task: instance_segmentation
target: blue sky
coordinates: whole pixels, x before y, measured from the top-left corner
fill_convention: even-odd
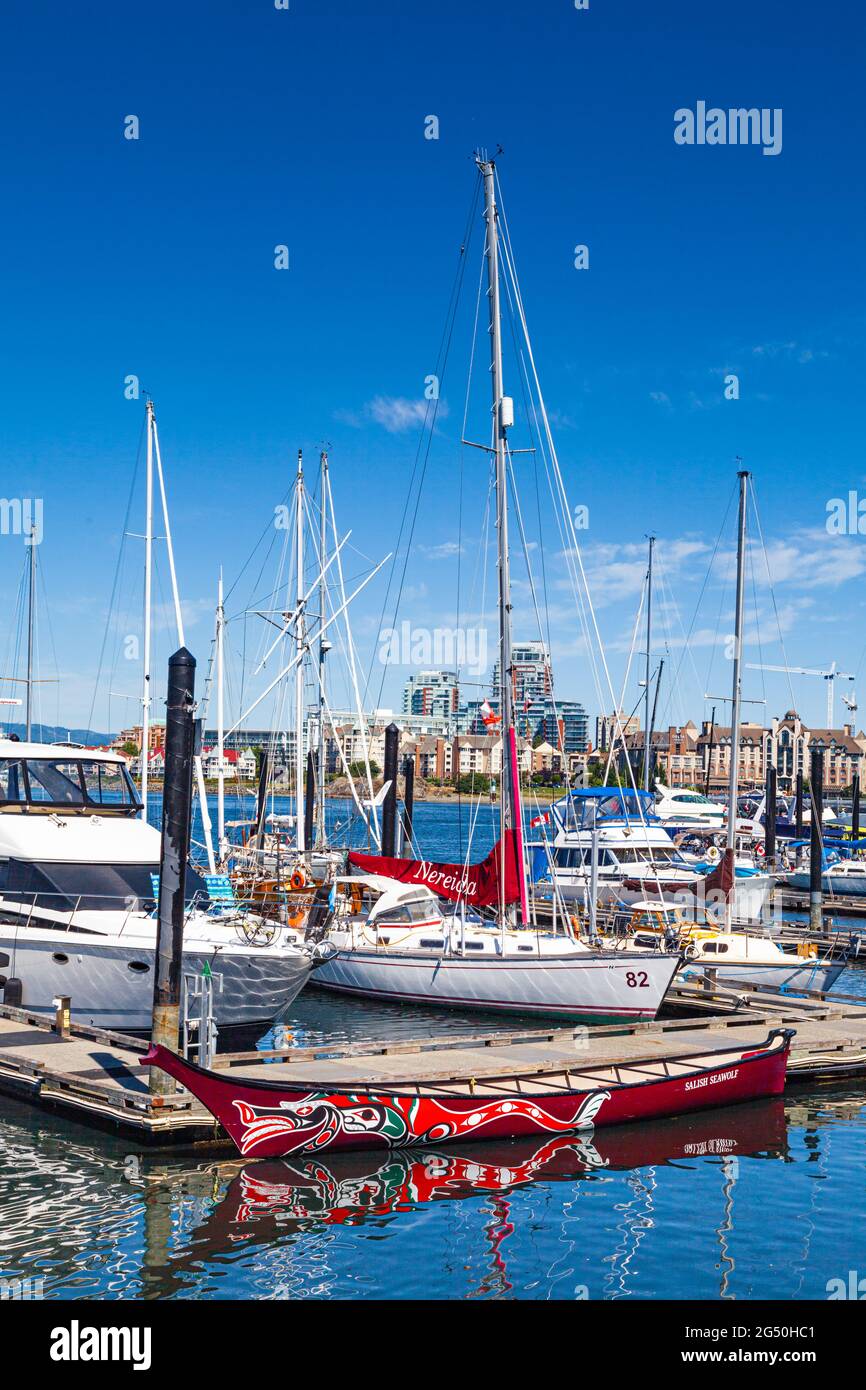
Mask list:
[[[731,519],[710,567],[739,454],[754,474],[776,605],[756,555],[748,660],[815,667],[833,661],[863,677],[865,537],[826,534],[827,500],[866,490],[863,444],[864,12],[856,3],[603,3],[578,12],[570,0],[347,4],[292,0],[287,12],[266,1],[34,6],[10,0],[4,18],[2,269],[3,495],[44,498],[40,663],[43,718],[76,725],[88,715],[141,426],[142,402],[124,400],[124,377],[135,373],[156,400],[191,648],[206,661],[218,565],[231,584],[289,486],[299,445],[312,467],[321,441],[329,442],[338,514],[353,530],[346,570],[357,578],[394,546],[419,438],[417,406],[435,362],[473,186],[472,148],[503,146],[499,169],[534,347],[570,498],[590,508],[582,545],[615,686],[619,687],[639,596],[646,531],[659,535],[658,651],[678,680],[662,689],[662,718],[702,718],[704,691],[729,687],[722,637],[730,625]],[[454,624],[461,542],[461,613],[478,610],[485,456],[463,450],[463,533],[458,537],[454,500],[481,231],[476,225],[399,617],[423,628]],[[783,109],[783,150],[676,145],[673,112],[697,103]],[[599,707],[569,593],[555,589],[558,547],[542,507],[533,536],[545,546],[558,694]],[[97,728],[133,719],[135,704],[107,703],[107,689],[135,692],[139,672],[117,655],[117,635],[140,627],[140,542],[128,539],[109,666],[94,708]],[[373,694],[394,705],[408,669],[376,662],[385,573],[356,604],[354,628]],[[24,552],[18,537],[0,536],[5,623],[0,642],[5,675],[14,656],[14,605]],[[787,679],[750,673],[746,692],[780,714],[791,703]],[[792,677],[795,703],[808,720],[823,722],[824,682]],[[535,636],[531,607],[516,563],[517,635]],[[468,428],[482,437],[488,409],[483,369]],[[166,624],[155,642],[158,675],[172,645]],[[239,607],[257,595],[247,573],[234,592]],[[590,246],[590,270],[574,270],[575,244]],[[274,245],[289,246],[290,270],[274,270]],[[741,397],[726,402],[722,382],[737,373]],[[123,139],[126,115],[139,116],[140,139]],[[439,117],[439,139],[423,138],[428,115]],[[517,470],[534,496],[531,456]],[[142,530],[140,480],[130,530]],[[239,623],[231,636],[236,670],[242,644]],[[625,704],[640,694],[633,674]]]

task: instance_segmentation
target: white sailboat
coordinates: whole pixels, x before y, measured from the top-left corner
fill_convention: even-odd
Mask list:
[[[316,982],[326,988],[359,996],[453,1007],[548,1014],[593,1021],[654,1018],[680,961],[677,953],[653,952],[624,956],[579,942],[566,924],[560,931],[543,930],[530,920],[523,847],[523,821],[517,760],[512,674],[508,478],[510,455],[507,433],[513,422],[513,402],[504,392],[500,300],[499,234],[494,161],[480,155],[477,160],[484,191],[486,234],[485,251],[491,351],[492,427],[498,548],[500,708],[502,712],[503,752],[500,797],[501,846],[512,845],[518,888],[513,895],[505,892],[506,872],[500,865],[499,897],[489,917],[467,911],[465,898],[447,918],[435,894],[422,885],[399,883],[373,873],[342,886],[327,939],[340,953],[317,970]]]

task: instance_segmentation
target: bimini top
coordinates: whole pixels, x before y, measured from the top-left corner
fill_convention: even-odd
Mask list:
[[[41,811],[68,814],[135,814],[141,809],[137,793],[122,755],[108,751],[87,749],[73,744],[26,743],[0,738],[0,813]]]
[[[551,814],[557,828],[582,830],[591,829],[594,823],[598,825],[615,821],[636,822],[640,824],[657,823],[659,818],[654,813],[654,797],[652,793],[625,787],[606,786],[575,790],[551,806]]]

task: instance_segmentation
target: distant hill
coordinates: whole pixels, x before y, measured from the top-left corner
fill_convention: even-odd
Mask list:
[[[80,743],[89,746],[97,746],[111,743],[115,735],[86,729],[44,725],[36,723],[32,727],[32,741],[49,743],[62,742]],[[26,727],[24,723],[6,723],[0,720],[0,728],[3,738],[15,734],[23,741],[25,737]]]

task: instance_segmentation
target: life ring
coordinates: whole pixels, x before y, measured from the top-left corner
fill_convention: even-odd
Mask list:
[[[718,863],[721,857],[718,847],[714,845],[710,845],[706,852],[706,857],[707,861],[713,864]]]
[[[293,915],[287,915],[287,926],[294,929],[300,927],[304,921],[306,913],[303,908]]]
[[[290,886],[292,890],[297,891],[303,889],[306,885],[306,877],[302,869],[296,868],[291,875]]]

